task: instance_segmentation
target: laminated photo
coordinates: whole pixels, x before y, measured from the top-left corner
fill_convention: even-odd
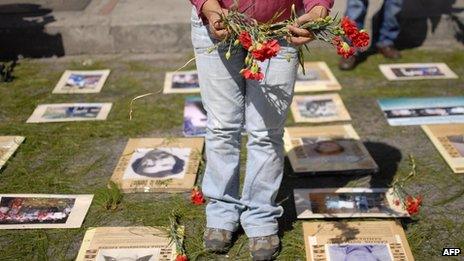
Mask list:
[[[190,71],[167,72],[165,77],[164,88],[163,93],[167,94],[172,93],[199,93],[200,89],[198,77],[198,74],[196,70]]]
[[[207,116],[206,111],[203,106],[201,99],[201,97],[187,97],[185,101],[184,109],[184,113],[183,130],[185,136],[190,137],[201,136],[205,136],[206,132]]]
[[[285,128],[284,141],[286,152],[295,173],[317,173],[321,174],[326,173],[351,174],[374,173],[378,171],[378,167],[351,125],[334,125],[332,126],[294,127],[289,127]]]
[[[102,70],[80,71],[66,70],[57,84],[53,92],[58,94],[77,93],[99,93],[104,85],[110,73],[110,70]]]
[[[411,125],[447,124],[454,123],[464,123],[464,96],[456,96],[454,97],[437,97],[415,98],[397,98],[381,99],[377,101],[390,126]]]
[[[36,194],[0,194],[0,229],[27,229],[50,228],[79,228],[83,221],[92,201],[93,195],[58,195]]]
[[[325,122],[340,121],[347,121],[351,120],[351,118],[343,103],[343,102],[338,94],[326,94],[322,95],[302,96],[295,95],[291,106],[292,113],[295,121],[296,122],[321,123]]]
[[[444,63],[408,63],[406,64],[387,64],[379,65],[380,70],[388,80],[411,80],[434,79],[455,79],[459,77]]]
[[[324,221],[322,222],[303,222],[303,230],[307,261],[392,261],[415,261],[402,226],[398,221]]]
[[[440,153],[447,163],[450,166],[454,173],[464,173],[464,124],[445,124],[441,125],[423,125],[422,128],[426,134]]]
[[[294,196],[296,209],[298,218],[302,219],[325,218],[353,218],[372,217],[381,218],[404,217],[409,217],[408,212],[401,207],[394,204],[395,200],[398,200],[392,189],[384,188],[325,188],[323,189],[294,189]]]
[[[127,144],[122,156],[112,176],[111,180],[118,184],[122,191],[127,193],[142,192],[183,192],[191,190],[195,183],[199,165],[202,158],[203,142],[203,138],[174,138],[170,139],[156,138],[143,138],[139,139],[130,139]]]
[[[305,62],[304,66],[305,70],[304,74],[302,68],[299,68],[296,78],[295,87],[295,93],[304,92],[313,92],[334,91],[341,90],[341,86],[325,62]]]
[[[107,117],[111,109],[112,105],[111,103],[66,103],[62,104],[46,104],[40,105],[35,109],[33,113],[27,121],[29,123],[56,122],[84,121],[106,120]]]
[[[174,261],[176,258],[176,248],[174,243],[170,239],[167,228],[155,227],[144,227],[100,227],[88,229],[85,235],[78,254],[76,261],[151,261]]]
[[[0,169],[1,169],[12,155],[13,155],[25,138],[21,136],[0,136]]]

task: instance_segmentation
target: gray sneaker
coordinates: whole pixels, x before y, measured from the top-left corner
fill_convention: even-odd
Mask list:
[[[228,251],[231,246],[232,242],[232,240],[233,232],[226,230],[222,229],[210,228],[206,228],[205,232],[204,233],[204,242],[206,251],[223,253]]]
[[[280,247],[280,240],[278,235],[270,235],[272,236],[259,237],[255,237],[249,238],[249,246],[252,257],[254,261],[260,261],[273,260],[278,254]]]

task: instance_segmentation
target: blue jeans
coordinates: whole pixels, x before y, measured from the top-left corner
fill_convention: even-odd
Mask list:
[[[389,46],[393,45],[400,32],[400,26],[397,17],[398,13],[401,11],[403,0],[385,0],[383,7],[383,13],[382,20],[380,26],[379,36],[375,45],[378,47],[382,47]],[[356,22],[359,28],[364,28],[364,22],[367,11],[368,5],[368,0],[347,0],[347,4],[346,15],[347,16]]]
[[[202,190],[209,201],[206,207],[207,227],[236,231],[241,223],[248,237],[256,237],[272,235],[278,232],[277,220],[283,213],[283,208],[274,203],[282,180],[284,159],[283,144],[283,128],[292,99],[298,63],[297,50],[282,41],[278,56],[259,64],[266,76],[262,81],[246,80],[239,73],[244,66],[245,50],[240,47],[232,47],[232,56],[228,61],[223,57],[229,47],[222,47],[210,53],[206,50],[217,42],[212,37],[194,11],[192,17],[192,41],[194,48],[203,104],[207,112],[206,156],[207,161]],[[239,166],[242,125],[245,125],[248,136],[246,174],[241,196],[239,196]],[[287,55],[290,61],[286,61]]]

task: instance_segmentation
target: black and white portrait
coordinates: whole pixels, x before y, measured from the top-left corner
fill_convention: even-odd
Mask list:
[[[96,261],[155,261],[159,260],[160,256],[160,248],[115,248],[109,249],[100,249],[97,256]]]
[[[135,151],[124,173],[123,179],[145,179],[149,178],[156,179],[183,179],[186,171],[191,150],[190,148],[153,148],[155,149],[140,148]]]
[[[320,100],[305,100],[299,101],[297,102],[298,108],[302,117],[311,118],[328,117],[337,115],[337,109],[336,105],[334,101],[330,99],[322,99]]]

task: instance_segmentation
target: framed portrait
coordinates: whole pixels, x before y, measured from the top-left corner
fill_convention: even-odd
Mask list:
[[[190,191],[193,187],[195,183],[200,162],[202,160],[203,138],[174,138],[170,139],[156,138],[142,138],[140,139],[129,139],[125,149],[113,174],[111,180],[118,184],[123,191],[127,193],[142,192],[183,192]]]
[[[341,90],[341,86],[338,81],[335,77],[330,69],[325,62],[304,62],[305,73],[304,74],[302,68],[298,69],[295,85],[295,93],[306,92],[313,92],[336,91]]]
[[[164,88],[163,93],[167,94],[172,93],[200,93],[200,87],[198,78],[198,74],[196,70],[191,71],[167,72],[165,77]]]
[[[306,173],[307,174],[361,174],[374,173],[378,171],[378,167],[355,131],[351,125],[333,125],[329,126],[297,127],[285,127],[284,142],[286,152],[294,172],[299,175]]]
[[[81,121],[85,121],[106,120],[107,117],[111,109],[112,105],[111,103],[64,103],[62,104],[46,104],[40,105],[35,109],[33,113],[27,121],[27,123],[57,122]]]
[[[139,261],[175,261],[176,257],[176,246],[170,239],[167,228],[153,227],[99,227],[87,229],[77,257],[76,261]]]
[[[110,70],[94,70],[88,71],[78,70],[66,70],[63,74],[52,93],[60,94],[81,93],[99,93],[104,85],[110,73]]]
[[[415,261],[402,226],[398,221],[324,221],[322,222],[303,222],[303,230],[307,261],[371,261]]]
[[[23,141],[24,141],[25,137],[19,136],[0,136],[0,169],[5,165],[8,160],[15,152]]]
[[[51,228],[79,228],[83,221],[93,199],[93,195],[62,195],[40,194],[0,194],[0,229],[28,229]]]
[[[446,124],[455,123],[464,123],[464,96],[456,96],[454,97],[436,97],[414,98],[397,98],[381,99],[377,101],[390,126],[413,125]]]
[[[381,218],[404,217],[409,217],[408,212],[404,210],[401,205],[398,206],[393,203],[400,199],[394,194],[392,189],[384,188],[324,188],[322,189],[294,189],[294,196],[296,209],[298,218],[302,219],[315,218],[353,218],[372,217]]]
[[[186,97],[185,102],[184,109],[184,113],[183,132],[186,137],[205,136],[206,132],[207,116],[206,110],[204,108],[202,102],[201,97],[193,96],[189,96],[191,97]]]
[[[441,125],[423,125],[422,128],[423,130],[443,157],[454,173],[464,173],[464,124],[445,124]]]
[[[380,70],[388,80],[412,80],[435,79],[455,79],[459,77],[444,63],[406,63],[404,64],[387,64],[379,65]]]
[[[292,112],[295,122],[321,123],[339,121],[350,121],[351,118],[342,100],[338,94],[332,93],[334,94],[329,94],[306,96],[300,96],[298,95],[294,97],[291,107]]]

